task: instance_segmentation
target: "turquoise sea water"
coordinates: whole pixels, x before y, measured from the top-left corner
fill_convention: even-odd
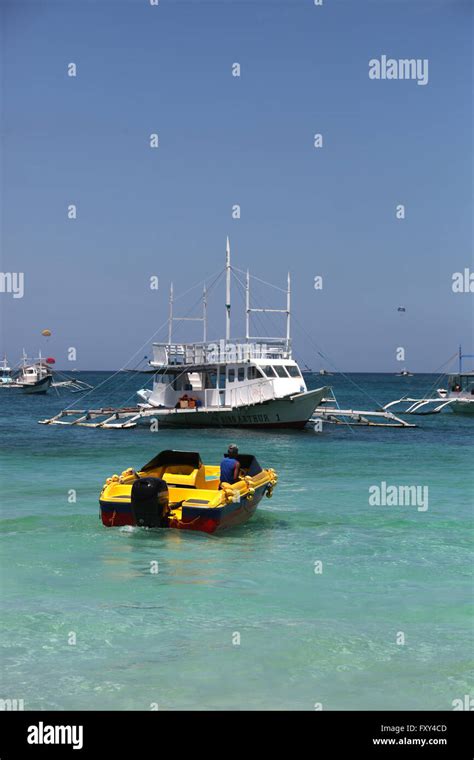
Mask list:
[[[2,437],[2,697],[25,699],[25,709],[148,709],[156,702],[160,709],[314,709],[315,702],[327,709],[452,709],[452,701],[472,692],[472,451],[474,419],[450,413],[413,418],[421,426],[413,431],[326,426],[322,432],[208,430],[152,433],[147,429],[111,431],[36,425],[36,421],[70,404],[80,406],[80,395],[23,396],[2,392],[0,402]],[[215,463],[231,440],[280,473],[273,500],[263,500],[252,522],[216,537],[183,532],[105,529],[98,518],[98,496],[105,477],[130,466],[140,466],[159,450],[169,448],[200,450],[204,462]],[[436,379],[431,376],[352,375],[352,379],[380,403],[405,394],[422,395]],[[368,488],[384,481],[391,485],[429,486],[429,509],[419,512],[416,506],[369,506]],[[123,374],[88,397],[87,405],[123,403],[149,377]],[[341,376],[322,379],[335,387],[341,406],[376,407]],[[103,373],[79,374],[97,385],[107,376]],[[77,492],[77,503],[68,503],[70,488]],[[311,388],[322,384],[316,376],[307,381]],[[405,635],[405,645],[396,644],[399,632]],[[159,573],[150,572],[153,561],[158,561]],[[322,561],[322,573],[315,573],[316,561]]]

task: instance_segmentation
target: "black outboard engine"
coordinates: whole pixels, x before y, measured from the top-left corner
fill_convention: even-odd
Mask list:
[[[154,477],[143,477],[134,481],[131,491],[131,507],[134,521],[137,526],[154,528],[159,527],[166,527],[167,523],[167,517],[169,510],[169,495],[167,483],[162,479]]]

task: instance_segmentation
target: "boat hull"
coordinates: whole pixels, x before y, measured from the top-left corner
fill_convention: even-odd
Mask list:
[[[470,415],[474,414],[474,399],[468,399],[464,400],[458,400],[450,404],[449,407],[453,413]]]
[[[303,429],[317,407],[328,392],[329,388],[325,387],[286,398],[275,399],[247,406],[214,410],[206,409],[185,410],[181,409],[165,410],[160,409],[152,410],[146,416],[141,418],[140,423],[150,425],[152,420],[156,419],[160,426],[184,428],[196,427],[270,428],[284,428]]]
[[[51,385],[52,381],[52,377],[49,375],[45,377],[34,383],[23,383],[22,386],[23,393],[28,395],[35,394],[45,394],[49,389]]]
[[[237,501],[228,503],[219,507],[206,508],[200,507],[183,507],[180,521],[172,519],[166,529],[191,530],[212,534],[227,529],[245,524],[254,514],[260,501],[269,487],[267,483],[255,490],[253,497],[244,496]],[[119,504],[100,499],[100,506],[102,523],[107,527],[135,526],[133,515],[130,502]]]

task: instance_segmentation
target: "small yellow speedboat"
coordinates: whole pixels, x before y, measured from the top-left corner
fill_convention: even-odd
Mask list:
[[[198,452],[166,450],[160,453],[138,471],[130,468],[107,479],[100,495],[101,520],[108,527],[128,525],[146,527],[162,527],[203,531],[209,533],[245,523],[254,513],[263,495],[270,497],[277,482],[277,475],[273,469],[263,469],[253,455],[236,455],[240,465],[240,478],[233,485],[220,482],[220,467],[216,465],[204,465]]]

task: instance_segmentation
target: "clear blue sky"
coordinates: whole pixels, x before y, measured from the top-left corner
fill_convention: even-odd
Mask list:
[[[72,367],[65,357],[67,346],[77,347],[77,369],[118,369],[166,319],[169,281],[174,280],[177,294],[223,267],[226,235],[231,236],[233,264],[284,287],[288,268],[293,276],[294,314],[339,369],[358,371],[396,371],[395,347],[406,347],[406,366],[416,371],[433,371],[462,344],[467,352],[474,352],[471,322],[473,294],[451,292],[452,272],[472,268],[472,3],[464,0],[325,0],[322,8],[310,0],[183,2],[163,1],[151,8],[148,0],[78,0],[46,1],[0,0],[2,31],[2,271],[25,272],[25,295],[21,300],[1,293],[3,324],[1,347],[13,363],[24,346],[32,354],[42,345],[41,328],[51,328],[53,336],[43,350],[57,358],[59,367]],[[368,61],[382,56],[429,59],[429,83],[369,80]],[[293,334],[296,357],[316,368],[323,364],[296,325]],[[210,337],[219,337],[224,330],[223,285],[212,300]],[[268,305],[280,306],[277,291],[257,290]],[[66,212],[69,203],[77,204],[78,220],[68,221]],[[148,140],[151,132],[159,133],[160,148],[150,150]],[[182,314],[200,293],[194,290],[178,309]],[[323,133],[324,149],[312,147],[315,132]],[[395,219],[395,206],[406,205],[406,220]],[[149,276],[160,276],[159,292],[149,289]],[[232,204],[241,204],[241,220],[231,219]],[[314,291],[314,276],[324,276],[323,291]],[[69,62],[77,64],[77,78],[66,76]],[[241,78],[231,76],[233,62],[241,63]],[[197,337],[197,327],[191,326],[188,337]],[[242,303],[235,290],[235,309]]]

